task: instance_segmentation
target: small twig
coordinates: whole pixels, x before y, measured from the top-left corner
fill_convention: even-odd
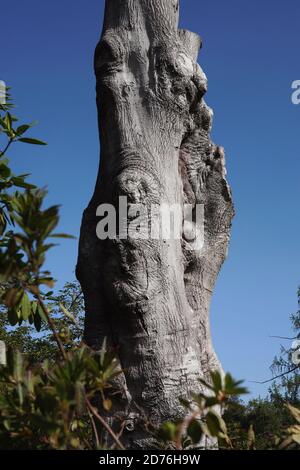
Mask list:
[[[294,340],[298,338],[296,337],[291,338],[287,337],[275,336],[270,336],[270,338],[274,338],[288,340]]]
[[[293,368],[272,378],[261,382],[257,381],[249,381],[250,383],[263,384],[269,383],[273,381],[283,377],[300,368],[300,365],[298,365]]]
[[[81,297],[82,293],[80,291],[80,293],[76,295],[74,299],[72,301],[70,305],[69,310],[73,310],[72,309],[75,305],[78,299]]]
[[[37,294],[36,296],[46,318],[57,344],[63,358],[64,359],[66,360],[67,358],[66,352],[64,348],[63,344],[56,330],[55,325],[52,319],[49,314],[49,312],[40,295],[41,294]]]
[[[98,434],[96,425],[92,414],[89,408],[88,411],[89,416],[92,426],[95,437],[96,445],[98,449],[100,447],[100,443]]]
[[[120,441],[118,437],[107,423],[104,418],[101,417],[97,411],[90,402],[88,398],[86,396],[85,400],[88,408],[97,419],[111,436],[117,445],[121,450],[126,450],[125,448]]]
[[[0,151],[0,157],[4,156],[11,144],[12,144],[13,140],[14,139],[10,139],[8,143],[3,151]]]
[[[123,435],[126,423],[126,421],[123,421],[121,424],[121,428],[117,435],[117,436],[119,440],[122,436]],[[114,450],[116,445],[117,444],[113,444],[111,448],[111,450]]]

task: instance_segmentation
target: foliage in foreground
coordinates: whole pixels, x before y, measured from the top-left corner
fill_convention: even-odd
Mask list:
[[[68,353],[65,359],[55,364],[46,361],[31,368],[20,352],[9,353],[7,367],[2,367],[0,378],[1,393],[0,398],[0,447],[7,449],[88,449],[93,447],[93,439],[91,435],[91,430],[85,421],[90,419],[94,426],[94,416],[97,420],[98,412],[91,403],[98,394],[102,398],[102,408],[109,409],[111,405],[109,397],[112,392],[111,380],[120,373],[117,360],[111,357],[104,349],[98,353],[94,353],[84,346]],[[97,436],[96,443],[96,449],[100,444]]]

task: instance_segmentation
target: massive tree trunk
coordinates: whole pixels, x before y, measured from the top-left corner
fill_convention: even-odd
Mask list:
[[[223,148],[213,145],[209,137],[213,113],[203,100],[207,87],[206,76],[196,61],[202,41],[196,34],[178,29],[179,0],[106,0],[103,32],[95,53],[95,65],[101,146],[100,168],[93,197],[83,216],[77,273],[84,292],[86,307],[85,341],[94,348],[99,348],[105,336],[118,352],[124,375],[127,392],[128,412],[137,417],[131,439],[133,446],[143,445],[145,434],[138,418],[143,416],[155,423],[178,416],[183,412],[177,398],[199,388],[198,377],[205,377],[210,369],[219,369],[220,365],[212,346],[209,321],[209,304],[216,279],[227,252],[233,208],[230,190],[227,183]],[[100,240],[96,235],[97,209],[101,204],[113,204],[119,216],[119,196],[127,197],[129,205],[140,204],[150,210],[151,205],[178,204],[182,207],[182,226],[190,229],[195,235],[189,238],[182,232],[180,239],[140,239],[131,234],[127,239],[119,235],[113,239]],[[202,221],[194,217],[198,205],[204,206],[204,245],[202,241]],[[184,206],[187,202],[193,205],[194,221],[185,221]],[[131,214],[129,223],[135,218]]]

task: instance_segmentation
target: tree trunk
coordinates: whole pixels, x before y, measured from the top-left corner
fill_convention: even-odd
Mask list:
[[[206,377],[209,369],[219,369],[220,365],[212,346],[209,321],[209,304],[216,279],[227,252],[231,222],[234,213],[230,190],[227,184],[223,149],[214,145],[209,138],[213,113],[203,100],[207,87],[206,76],[196,61],[202,41],[196,34],[178,29],[179,0],[106,0],[103,32],[95,53],[95,65],[101,148],[100,168],[93,197],[83,216],[77,270],[77,275],[84,292],[86,308],[85,341],[94,348],[99,348],[105,336],[118,351],[127,391],[128,411],[136,419],[129,446],[145,446],[146,435],[138,419],[143,416],[157,425],[164,420],[180,416],[183,412],[177,398],[187,395],[189,391],[199,389],[198,377]],[[96,227],[99,220],[95,213],[100,204],[113,204],[119,217],[119,196],[127,197],[129,207],[140,203],[150,211],[151,205],[178,204],[182,209],[182,227],[189,226],[195,235],[189,238],[182,233],[181,239],[139,239],[133,236],[102,240],[96,236]],[[204,205],[204,244],[201,243],[201,221],[195,219],[196,206]],[[192,224],[185,220],[184,205],[187,201],[194,207]]]

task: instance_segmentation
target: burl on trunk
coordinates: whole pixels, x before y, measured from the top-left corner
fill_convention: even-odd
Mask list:
[[[118,352],[127,391],[127,412],[136,418],[132,439],[136,446],[145,438],[143,428],[138,419],[142,415],[155,423],[181,415],[182,410],[177,398],[199,388],[198,377],[206,377],[210,369],[221,369],[212,345],[209,321],[209,307],[214,284],[227,252],[232,218],[234,212],[230,189],[227,183],[223,148],[213,145],[210,139],[212,112],[203,99],[207,89],[207,78],[196,61],[202,40],[195,34],[185,30],[178,30],[179,0],[106,0],[103,32],[95,53],[95,69],[97,80],[97,99],[101,148],[100,168],[93,196],[84,214],[82,223],[77,274],[84,293],[86,308],[85,340],[91,347],[99,348],[105,337]],[[182,207],[182,228],[185,224],[184,203],[204,206],[204,244],[200,242],[202,231],[196,218],[190,225],[195,237],[185,237],[184,232],[179,239],[124,237],[102,240],[96,236],[97,208],[103,204],[113,204],[118,211],[119,196],[127,197],[130,212],[131,205],[141,204],[150,211],[151,205],[178,204]]]

